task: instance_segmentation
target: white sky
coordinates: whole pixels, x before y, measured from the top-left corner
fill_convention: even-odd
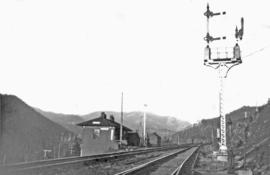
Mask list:
[[[143,104],[147,103],[149,112],[164,115],[172,115],[184,120],[194,122],[203,118],[214,117],[218,115],[218,82],[217,71],[207,67],[203,66],[203,50],[206,44],[203,38],[206,33],[206,19],[203,15],[207,1],[200,0],[48,0],[0,0],[0,75],[1,79],[0,88],[1,93],[13,94],[18,96],[32,106],[51,111],[66,113],[84,114],[98,110],[120,110],[121,91],[124,91],[124,111],[143,110]],[[227,42],[215,42],[211,45],[228,45],[232,47],[235,43],[234,34],[235,25],[239,26],[241,17],[245,17],[245,29],[244,38],[240,45],[244,56],[270,44],[269,1],[225,0],[227,1],[209,1],[211,9],[215,12],[226,10],[227,16],[212,17],[210,26],[211,34],[215,36],[227,35]],[[243,59],[243,64],[232,69],[226,81],[225,96],[226,113],[244,105],[253,105],[265,103],[270,96],[269,69],[269,61],[270,47],[249,57]]]

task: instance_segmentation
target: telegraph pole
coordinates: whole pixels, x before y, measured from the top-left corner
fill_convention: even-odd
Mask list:
[[[123,93],[122,91],[121,98],[121,115],[120,130],[120,145],[122,145],[123,131]]]
[[[4,120],[3,122],[2,108],[2,96],[0,93],[0,143],[2,143],[1,138],[2,140],[3,132],[3,124]]]
[[[144,146],[147,146],[146,133],[146,110],[147,104],[144,104],[144,111],[143,124],[143,132]]]
[[[210,18],[216,16],[221,15],[225,15],[226,13],[227,12],[223,12],[215,13],[211,11],[210,12],[209,4],[207,4],[207,9],[205,13],[203,14],[206,16],[207,20],[207,33],[204,39],[207,43],[207,46],[205,47],[204,60],[204,65],[216,69],[218,69],[220,82],[219,97],[219,105],[220,127],[220,145],[219,149],[220,157],[217,158],[221,160],[226,161],[227,161],[227,155],[226,128],[226,117],[223,108],[224,103],[223,92],[224,94],[223,83],[224,79],[226,78],[228,73],[231,68],[242,63],[241,55],[241,51],[239,46],[238,43],[238,39],[242,40],[244,29],[244,20],[245,19],[241,18],[241,27],[238,31],[238,28],[236,26],[235,33],[236,43],[234,47],[232,49],[228,49],[226,46],[225,49],[219,48],[216,49],[216,52],[214,52],[216,56],[214,58],[210,44],[210,43],[217,40],[226,39],[226,37],[225,36],[221,37],[214,37],[210,35],[209,26],[209,22]]]
[[[243,157],[244,161],[243,163],[244,165],[244,169],[246,166],[246,153],[247,149],[246,151],[247,146],[246,148],[247,143],[247,139],[249,130],[249,120],[247,111],[245,111],[245,115],[244,120],[245,124],[244,127],[244,153]]]
[[[2,107],[2,96],[0,93],[0,164],[4,164],[4,160],[2,162],[2,155],[4,159],[4,151],[3,153],[2,149],[3,150],[2,146],[3,147],[2,145],[3,141],[3,124],[4,120],[3,122]]]

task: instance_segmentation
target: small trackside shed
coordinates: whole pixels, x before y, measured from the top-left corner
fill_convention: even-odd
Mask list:
[[[148,145],[151,146],[161,146],[161,137],[155,132],[153,133],[149,133],[148,136]]]
[[[117,150],[119,149],[120,128],[120,124],[114,121],[114,117],[112,115],[108,120],[106,114],[102,112],[100,117],[90,120],[77,124],[79,126],[83,127],[82,136],[81,152],[81,156],[84,156],[98,154],[104,153]],[[132,130],[124,126],[123,127],[123,140],[127,140],[127,133],[131,131]]]
[[[136,132],[128,132],[127,135],[127,144],[130,146],[140,146],[140,138],[138,133]]]

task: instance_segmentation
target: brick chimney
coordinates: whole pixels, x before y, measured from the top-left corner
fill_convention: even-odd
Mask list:
[[[101,112],[101,118],[107,119],[106,118],[106,113],[105,112]]]
[[[115,120],[114,116],[112,115],[110,115],[110,120],[114,122]]]

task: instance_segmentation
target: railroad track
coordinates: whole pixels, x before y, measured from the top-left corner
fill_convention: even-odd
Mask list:
[[[172,153],[167,154],[145,163],[132,168],[115,174],[116,175],[187,175],[192,174],[192,168],[194,167],[197,157],[197,153],[199,149],[199,145],[198,147],[195,147],[179,150]]]
[[[21,163],[13,164],[2,166],[0,166],[0,175],[2,171],[2,173],[11,174],[23,174],[23,172],[29,172],[38,170],[42,169],[44,171],[49,170],[47,169],[55,168],[63,166],[70,166],[76,164],[90,164],[93,162],[103,162],[115,160],[120,159],[125,159],[126,157],[130,157],[136,155],[145,154],[153,152],[164,151],[171,150],[183,147],[185,147],[183,144],[183,146],[165,147],[152,148],[148,148],[131,151],[125,151],[109,153],[96,155],[79,157],[74,157],[58,159],[48,160],[38,161],[26,163]],[[47,173],[42,173],[45,174]]]

